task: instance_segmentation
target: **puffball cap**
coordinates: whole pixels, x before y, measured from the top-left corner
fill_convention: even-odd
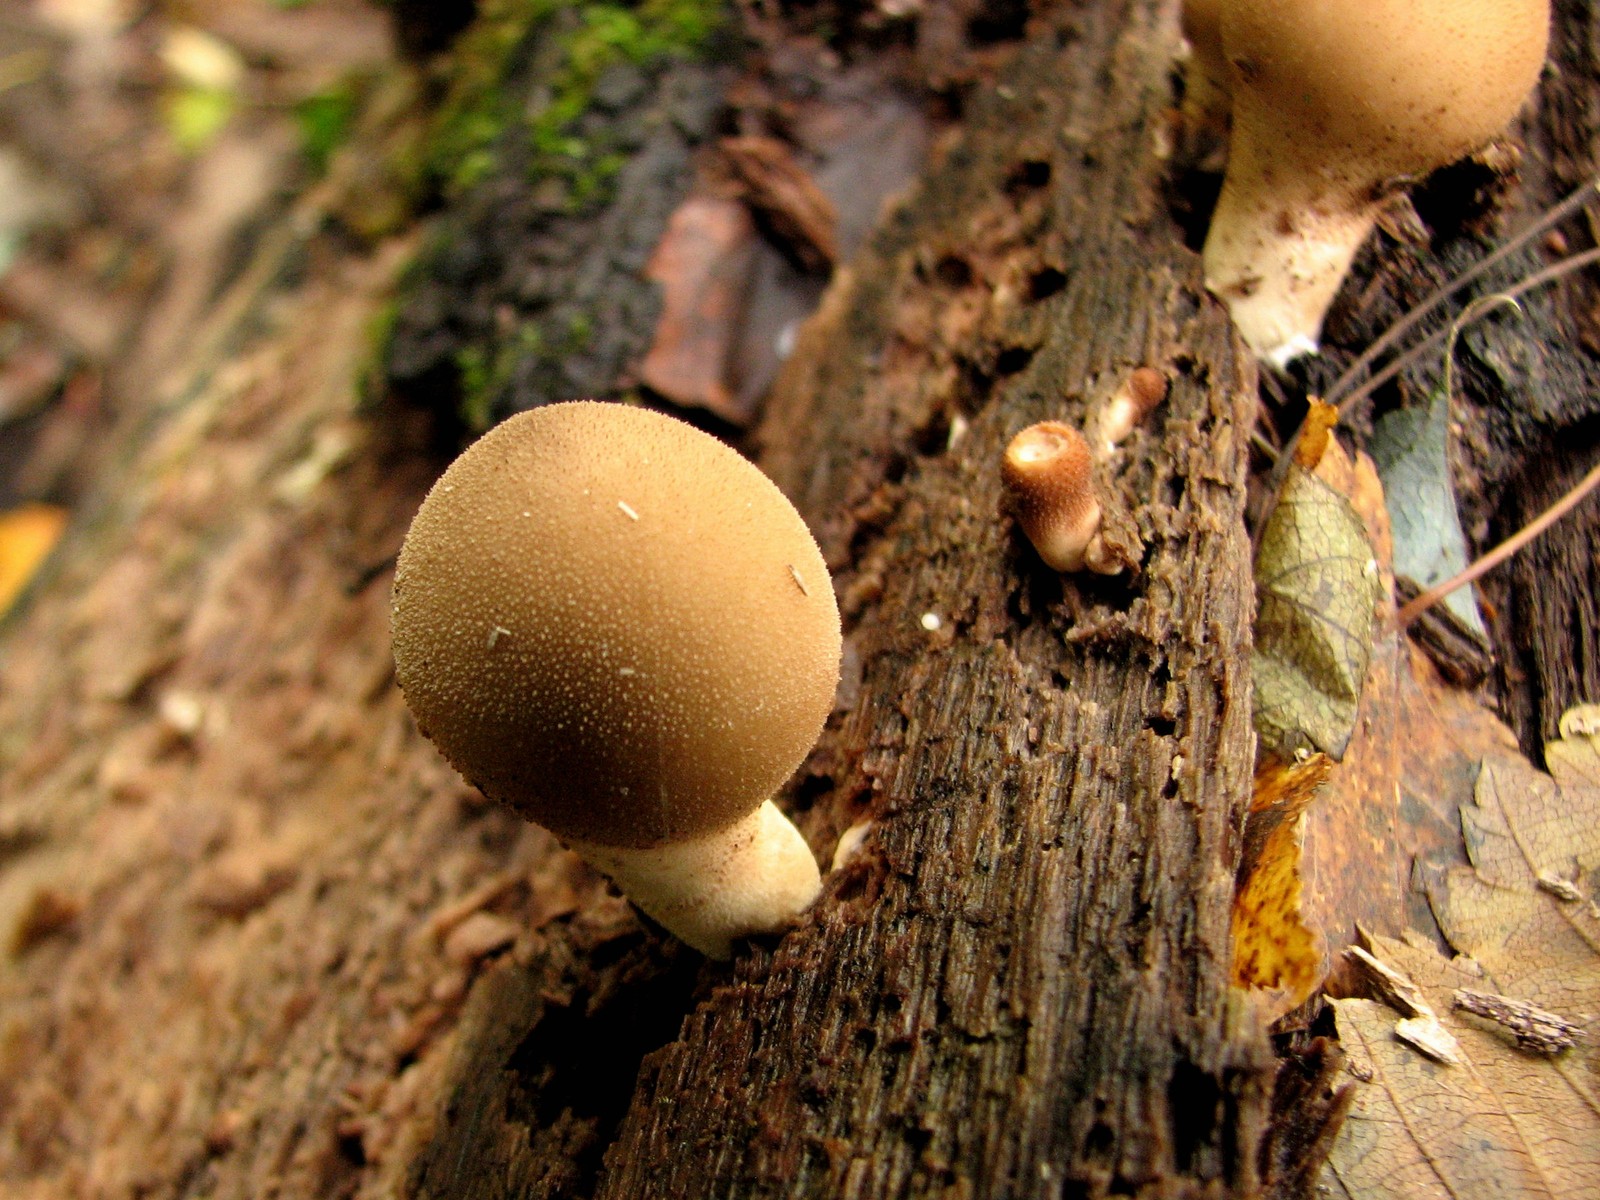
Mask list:
[[[1420,173],[1468,153],[1500,134],[1538,78],[1548,37],[1548,0],[1230,0],[1220,6],[1222,40],[1234,72],[1235,137],[1244,134],[1320,157],[1335,147],[1371,162],[1380,176]],[[1331,174],[1339,169],[1333,159],[1324,159]]]
[[[566,838],[603,845],[648,847],[727,827],[763,804],[796,768],[817,738],[835,697],[841,650],[840,622],[829,575],[814,540],[794,507],[758,469],[711,436],[666,415],[616,404],[572,401],[510,417],[469,447],[435,484],[415,517],[399,558],[393,596],[393,640],[399,685],[422,730],[457,769],[483,792]]]

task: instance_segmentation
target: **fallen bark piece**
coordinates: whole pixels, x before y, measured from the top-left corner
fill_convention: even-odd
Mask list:
[[[1409,1018],[1434,1018],[1436,1014],[1421,990],[1408,976],[1385,963],[1362,947],[1352,946],[1345,949],[1346,956],[1375,994],[1375,998],[1382,1000]]]
[[[1435,1015],[1408,1017],[1396,1022],[1394,1031],[1397,1039],[1433,1060],[1452,1066],[1462,1065],[1463,1061],[1459,1046],[1454,1037],[1445,1029]]]
[[[838,260],[837,213],[833,203],[795,159],[789,145],[775,138],[760,135],[724,138],[719,147],[734,179],[741,185],[743,197],[776,244],[808,272],[827,275]]]
[[[639,369],[641,381],[676,404],[701,406],[736,425],[748,424],[753,410],[729,384],[729,358],[741,332],[742,315],[756,243],[755,228],[746,206],[730,199],[699,195],[688,198],[675,212],[648,265],[647,276],[662,286],[662,309],[653,342]]]
[[[1454,1004],[1458,1008],[1501,1025],[1513,1034],[1519,1046],[1537,1053],[1553,1055],[1573,1047],[1584,1035],[1581,1027],[1553,1013],[1525,1001],[1459,987],[1453,994]]]

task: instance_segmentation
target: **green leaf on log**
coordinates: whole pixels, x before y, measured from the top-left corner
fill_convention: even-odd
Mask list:
[[[1371,652],[1380,576],[1360,518],[1344,496],[1296,463],[1288,472],[1276,507],[1263,532],[1254,572],[1258,604],[1253,665],[1255,727],[1264,749],[1286,759],[1301,750],[1317,749],[1338,760],[1348,745]]]

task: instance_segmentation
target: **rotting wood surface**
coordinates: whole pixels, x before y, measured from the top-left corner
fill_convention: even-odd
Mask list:
[[[1143,1187],[1175,1194],[1249,1192],[1271,1065],[1263,1039],[1227,998],[1228,901],[1252,754],[1244,655],[1250,600],[1242,484],[1254,382],[1160,202],[1156,132],[1176,33],[1154,4],[1063,15],[976,105],[970,131],[832,293],[771,407],[764,462],[819,530],[849,610],[853,697],[786,798],[820,852],[863,814],[876,829],[804,927],[722,969],[651,936],[546,836],[475,800],[415,732],[390,684],[384,571],[426,473],[402,435],[363,418],[349,389],[396,260],[342,261],[304,213],[225,298],[182,369],[128,409],[127,446],[76,546],[9,632],[0,907],[12,932],[0,1058],[0,1176],[15,1195],[905,1195],[947,1189],[992,1196]],[[1171,400],[1130,443],[1112,487],[1131,508],[1150,551],[1137,580],[1060,580],[1045,572],[998,511],[998,450],[1019,426],[1046,415],[1080,419],[1139,363],[1173,374]]]

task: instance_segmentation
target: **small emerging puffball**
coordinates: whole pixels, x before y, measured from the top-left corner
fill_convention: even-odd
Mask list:
[[[398,681],[421,729],[469,782],[565,839],[604,846],[651,847],[731,827],[765,803],[810,751],[833,704],[841,652],[840,621],[829,574],[813,538],[793,506],[756,467],[710,436],[664,414],[617,404],[578,402],[548,406],[512,417],[475,442],[443,475],[422,504],[401,551],[393,595],[393,637]]]
[[[1046,564],[1057,571],[1077,571],[1084,566],[1085,551],[1100,528],[1101,509],[1093,488],[1091,450],[1079,430],[1062,422],[1048,421],[1028,427],[1016,435],[1008,445],[1002,463],[1002,480],[1021,528]]]
[[[1108,454],[1129,435],[1138,424],[1166,398],[1168,385],[1165,375],[1153,368],[1142,366],[1134,369],[1108,402],[1102,413],[1098,426],[1101,454]]]

